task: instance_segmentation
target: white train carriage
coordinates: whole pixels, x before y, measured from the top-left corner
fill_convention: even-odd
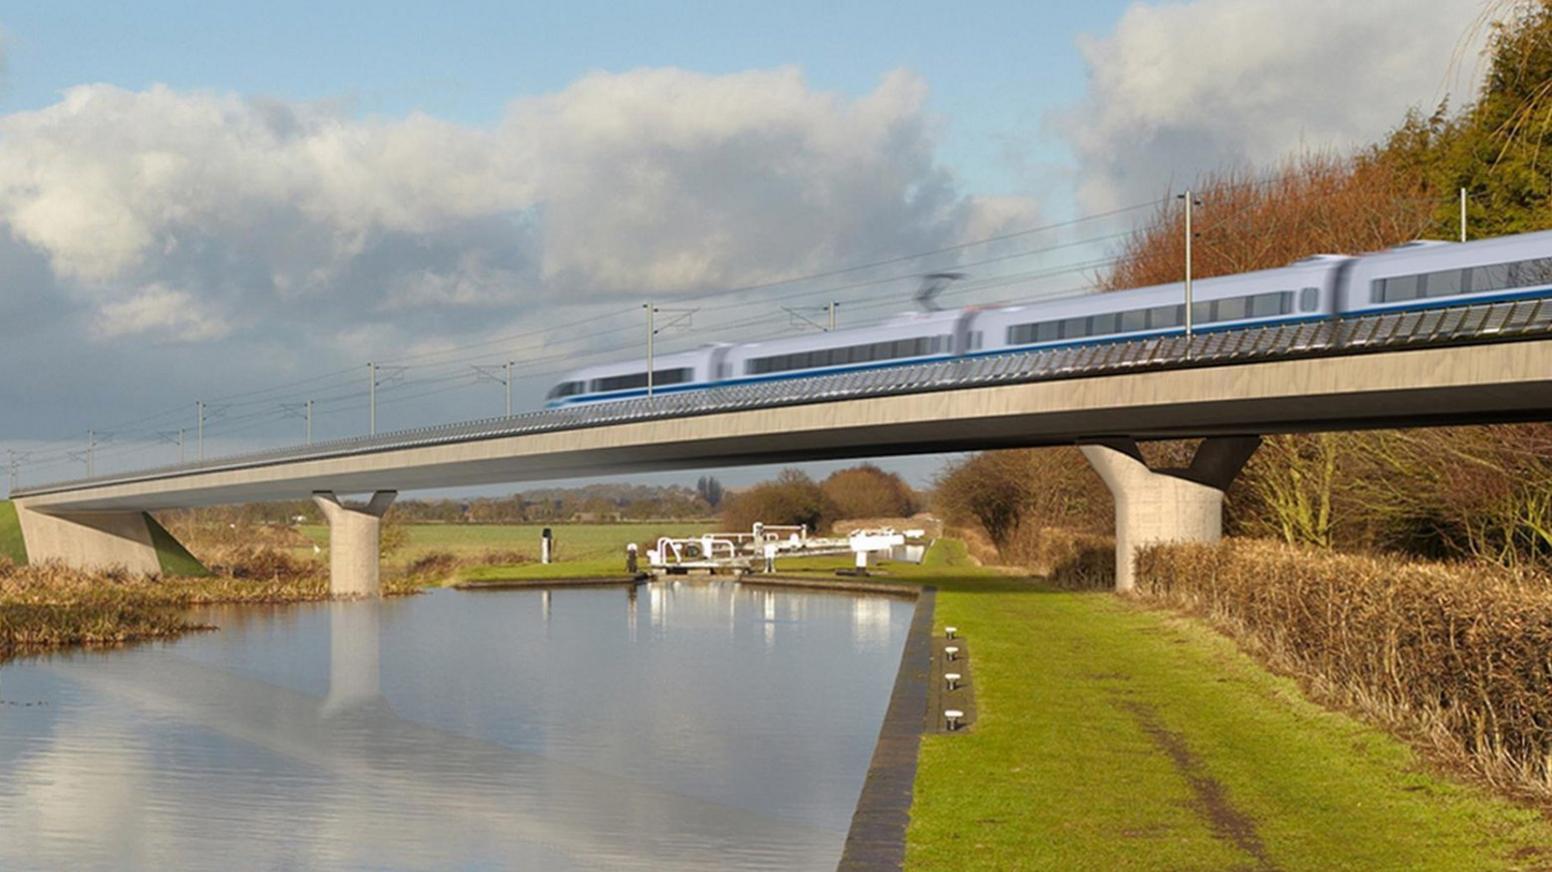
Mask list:
[[[1344,315],[1362,315],[1391,310],[1445,307],[1463,303],[1527,298],[1552,295],[1552,230],[1464,243],[1420,241],[1357,259],[1347,277],[1340,309]]]
[[[854,371],[1026,349],[1109,342],[1183,333],[1186,325],[1183,282],[1130,290],[1077,296],[994,309],[907,314],[878,326],[763,342],[715,346],[658,358],[654,386],[666,392]],[[1552,296],[1552,230],[1461,244],[1423,241],[1364,256],[1316,255],[1282,268],[1201,280],[1193,285],[1193,330],[1203,332],[1481,302]],[[645,362],[638,361],[578,370],[550,392],[549,405],[617,400],[645,395]]]
[[[1063,346],[1183,333],[1185,321],[1184,285],[1179,283],[1100,294],[1091,294],[981,312],[973,319],[972,330],[981,334],[985,350]],[[1193,329],[1201,332],[1330,316],[1340,273],[1351,257],[1319,256],[1282,268],[1197,281],[1193,283]]]
[[[646,395],[648,383],[646,360],[637,360],[600,365],[577,370],[549,391],[546,398],[549,408],[580,403],[628,399]],[[652,392],[674,392],[701,387],[711,380],[720,360],[733,346],[726,344],[715,344],[687,351],[655,356],[653,363]]]
[[[956,354],[955,330],[964,313],[954,311],[905,314],[875,327],[829,332],[734,346],[722,362],[717,381],[743,383],[781,378],[839,373],[950,357]]]

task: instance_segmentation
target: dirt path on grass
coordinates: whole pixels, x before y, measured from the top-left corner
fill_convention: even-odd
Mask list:
[[[1151,706],[1137,701],[1127,701],[1121,705],[1132,714],[1145,734],[1167,755],[1190,786],[1195,797],[1198,813],[1207,821],[1215,835],[1255,858],[1256,862],[1252,868],[1260,872],[1275,872],[1278,868],[1269,858],[1253,819],[1232,804],[1223,785],[1209,774],[1200,758],[1192,751],[1184,737],[1164,726],[1157,711]]]

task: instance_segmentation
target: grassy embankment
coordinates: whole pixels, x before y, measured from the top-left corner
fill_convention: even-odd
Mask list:
[[[0,504],[0,560],[8,560],[17,565],[26,565],[28,561],[26,551],[16,510],[13,504],[8,500],[2,500]]]
[[[890,578],[938,586],[936,625],[957,625],[972,647],[979,720],[970,733],[924,737],[908,842],[908,867],[918,869],[998,868],[1003,869],[1546,869],[1552,862],[1552,825],[1546,818],[1435,771],[1403,742],[1348,716],[1310,703],[1292,681],[1267,672],[1224,637],[1198,623],[1103,593],[1065,591],[970,564],[960,543],[945,540],[934,547],[925,566],[887,565]]]

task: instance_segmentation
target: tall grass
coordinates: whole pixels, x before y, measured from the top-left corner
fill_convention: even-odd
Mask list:
[[[998,552],[1002,562],[1026,568],[1053,586],[1070,590],[1110,589],[1115,583],[1115,542],[1114,537],[1058,527],[1042,527],[1022,521],[1006,537]]]
[[[259,548],[246,553],[254,562],[242,563],[236,551],[217,564],[226,575],[206,578],[168,578],[135,574],[118,569],[87,572],[52,563],[21,566],[0,557],[0,659],[41,649],[71,645],[115,644],[133,640],[173,636],[203,627],[187,619],[188,606],[220,603],[274,603],[322,600],[330,598],[327,570],[318,561],[301,561],[269,549]],[[402,595],[420,590],[412,579],[390,579],[384,582],[385,595]]]
[[[1391,557],[1347,555],[1256,540],[1228,540],[1215,545],[1162,545],[1145,549],[1137,558],[1138,590],[1144,596],[1208,619],[1278,668],[1302,678],[1317,697],[1360,711],[1462,763],[1500,789],[1552,799],[1552,586],[1544,579],[1480,565],[1413,562]]]

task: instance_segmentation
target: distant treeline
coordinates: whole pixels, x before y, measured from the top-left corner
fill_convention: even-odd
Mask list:
[[[723,486],[714,477],[702,477],[695,488],[608,483],[572,488],[544,488],[515,493],[509,496],[454,499],[399,499],[390,511],[390,521],[401,523],[459,523],[492,524],[589,522],[597,523],[666,520],[691,520],[715,518],[724,495]],[[322,518],[311,500],[203,508],[159,513],[165,523],[181,523],[197,525],[234,524],[243,527],[258,524],[290,524],[301,518],[303,523],[323,523]]]
[[[835,471],[819,483],[795,468],[782,471],[774,480],[731,492],[714,476],[701,476],[694,487],[607,483],[571,488],[536,488],[507,496],[454,499],[399,499],[386,517],[390,527],[411,523],[521,524],[582,522],[597,523],[706,520],[727,529],[746,530],[756,521],[772,524],[807,524],[812,531],[826,530],[838,520],[907,517],[921,510],[923,499],[900,477],[867,463]],[[251,504],[158,512],[164,524],[186,531],[217,526],[246,530],[258,525],[321,524],[324,520],[311,500]]]

